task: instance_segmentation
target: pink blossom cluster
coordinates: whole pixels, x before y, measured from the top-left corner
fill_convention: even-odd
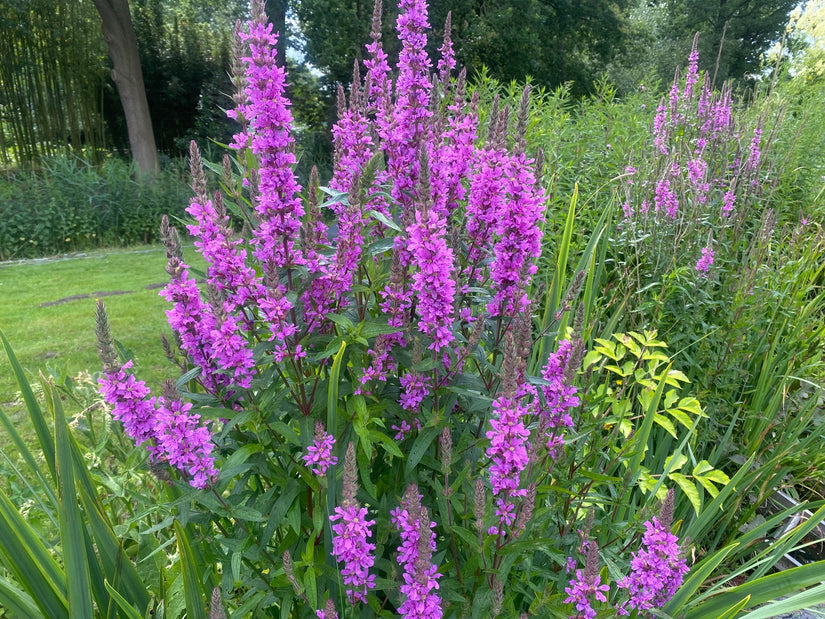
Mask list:
[[[143,381],[136,380],[133,374],[127,372],[133,365],[129,360],[119,370],[106,373],[100,380],[101,392],[105,401],[113,407],[113,417],[122,423],[125,431],[138,445],[148,443],[153,458],[158,461],[166,461],[188,475],[192,487],[205,488],[216,480],[218,472],[213,463],[211,434],[207,426],[202,423],[199,415],[191,413],[192,404],[161,397],[156,401]]]
[[[707,275],[714,260],[714,251],[711,247],[707,246],[702,249],[702,254],[695,266],[696,271],[703,275]]]
[[[576,387],[570,384],[567,378],[568,370],[573,350],[573,346],[570,340],[565,339],[560,342],[557,351],[550,355],[542,371],[542,378],[548,383],[541,386],[540,390],[544,398],[544,404],[540,409],[542,425],[546,438],[546,446],[551,458],[555,458],[563,445],[563,429],[573,427],[573,420],[569,411],[578,406],[580,402]]]
[[[663,607],[673,596],[681,585],[688,568],[685,559],[681,557],[681,550],[678,544],[678,539],[669,529],[669,525],[655,517],[646,522],[641,547],[633,556],[631,562],[631,573],[626,577],[618,581],[618,587],[629,590],[629,607],[642,611]]]
[[[337,457],[332,452],[335,442],[334,436],[326,432],[322,422],[316,422],[315,431],[313,443],[307,447],[307,452],[302,458],[306,464],[315,475],[320,476],[325,476],[329,467],[337,463]]]
[[[436,550],[435,523],[430,521],[427,510],[421,507],[421,496],[413,483],[406,493],[399,506],[391,511],[391,519],[399,533],[402,541],[398,552],[398,562],[403,571],[402,576],[403,582],[400,587],[402,602],[398,609],[399,615],[411,619],[440,619],[443,615],[440,596],[434,592],[439,589],[438,580],[441,576],[430,559],[432,554]]]
[[[333,525],[332,553],[336,560],[344,564],[341,572],[348,599],[352,603],[356,601],[366,602],[367,591],[375,587],[375,575],[368,572],[374,563],[373,552],[376,546],[366,540],[373,535],[370,528],[375,524],[375,520],[366,520],[368,510],[353,501],[343,506],[336,506],[334,512],[329,518]]]
[[[515,520],[515,507],[514,498],[525,496],[527,491],[521,487],[521,473],[526,469],[529,462],[528,440],[530,433],[526,426],[532,413],[520,397],[513,397],[503,394],[493,401],[493,417],[490,421],[491,429],[486,432],[486,436],[491,442],[485,453],[490,460],[490,465],[488,471],[493,494],[496,498],[496,514],[500,524],[490,527],[489,534],[503,534],[506,527],[512,526]]]
[[[574,604],[577,614],[575,619],[595,619],[597,612],[592,608],[591,598],[603,602],[608,602],[605,594],[609,592],[609,585],[601,583],[601,578],[598,572],[594,575],[588,574],[586,569],[584,572],[578,568],[575,573],[575,577],[564,590],[568,597],[563,601],[568,604]]]

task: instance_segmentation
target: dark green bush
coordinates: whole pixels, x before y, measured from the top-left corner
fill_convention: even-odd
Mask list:
[[[136,180],[133,168],[123,160],[111,158],[98,168],[77,158],[62,157],[45,160],[42,168],[32,171],[14,170],[0,177],[0,260],[39,257],[108,246],[117,246],[151,242],[156,239],[159,222],[163,213],[177,218],[184,214],[190,194],[183,166],[171,163],[153,180]]]

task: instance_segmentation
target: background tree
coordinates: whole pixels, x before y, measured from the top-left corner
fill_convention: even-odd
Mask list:
[[[624,43],[626,0],[517,0],[505,3],[492,0],[438,0],[430,3],[430,19],[434,33],[441,33],[448,12],[452,12],[452,36],[459,62],[468,68],[471,75],[486,66],[492,76],[504,81],[532,76],[535,83],[551,87],[573,81],[573,91],[581,94],[590,90],[593,82]],[[328,83],[348,84],[351,78],[353,61],[361,58],[369,35],[369,25],[373,2],[369,0],[302,0],[295,4],[295,12],[305,42],[303,48],[308,60],[323,72]],[[384,6],[384,32],[394,30],[395,9]],[[432,52],[438,48],[438,35],[431,39]],[[387,46],[392,59],[392,48]]]
[[[85,151],[94,154],[104,147],[104,127],[101,111],[101,93],[105,80],[105,48],[100,32],[99,16],[90,4],[65,0],[4,0],[0,5],[0,138],[0,162],[5,166],[34,164],[41,156],[72,152],[79,155]]]
[[[131,151],[141,173],[145,175],[154,174],[159,168],[157,151],[141,68],[136,36],[132,23],[128,0],[92,0],[102,19],[103,36],[106,41],[113,66],[112,77],[116,85],[124,113]]]
[[[799,3],[794,0],[669,0],[667,5],[669,16],[668,21],[670,38],[676,43],[676,49],[687,54],[694,33],[699,32],[700,63],[716,75],[718,84],[728,79],[741,79],[760,71],[764,54],[772,44],[781,38],[791,11]]]

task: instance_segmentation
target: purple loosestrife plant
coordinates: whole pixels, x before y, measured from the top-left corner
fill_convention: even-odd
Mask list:
[[[590,273],[577,273],[563,299],[535,293],[546,205],[543,154],[528,147],[531,92],[525,88],[519,102],[501,92],[486,116],[478,95],[471,96],[446,35],[437,60],[427,57],[427,8],[424,0],[403,0],[398,13],[399,63],[391,72],[381,39],[381,4],[376,5],[364,66],[357,65],[348,98],[341,89],[332,178],[320,179],[315,170],[303,197],[294,173],[295,157],[284,69],[276,65],[276,38],[258,2],[237,41],[235,117],[241,126],[223,166],[222,193],[209,195],[197,147],[191,150],[194,195],[187,228],[206,261],[205,281],[198,282],[182,255],[176,231],[164,222],[171,281],[164,291],[175,338],[165,349],[186,376],[156,399],[107,348],[101,389],[131,437],[181,473],[170,481],[210,490],[178,495],[170,509],[184,513],[194,539],[207,540],[203,560],[226,566],[219,582],[230,600],[239,581],[250,613],[332,618],[343,599],[356,612],[432,618],[462,614],[469,605],[479,615],[566,612],[565,598],[584,616],[609,593],[598,577],[597,555],[564,591],[564,561],[533,549],[530,533],[540,529],[567,556],[573,554],[585,502],[600,514],[600,537],[619,540],[632,513],[615,522],[601,498],[613,491],[605,485],[628,462],[621,436],[598,406],[614,394],[615,380],[592,396],[580,384],[598,382],[605,363],[583,367],[586,312],[578,294]],[[666,153],[652,178],[639,163],[627,171],[628,228],[647,220],[678,226],[696,201],[682,199],[691,186],[707,184],[708,209],[722,186],[732,191],[742,186],[713,166],[716,124],[691,142],[689,157],[672,142],[674,118],[688,118],[702,101],[709,119],[724,98],[706,95],[701,74],[689,70],[696,97],[678,91],[663,103],[661,137]],[[643,504],[643,492],[630,486],[627,505]],[[619,565],[631,558],[613,547],[609,551]],[[635,399],[625,424],[638,420]],[[537,583],[540,598],[524,582]],[[589,355],[605,349],[599,340]]]
[[[343,500],[340,506],[335,507],[334,513],[329,516],[333,535],[332,554],[343,565],[341,572],[348,599],[352,603],[359,601],[365,603],[367,592],[375,587],[375,575],[369,573],[374,563],[373,553],[375,546],[366,540],[373,535],[369,528],[375,525],[375,520],[367,520],[368,509],[360,505],[355,498],[357,490],[357,475],[353,445],[351,442],[347,449],[344,466]]]
[[[670,528],[673,516],[673,490],[670,489],[663,504],[660,515],[644,523],[645,530],[639,550],[632,556],[630,574],[617,582],[619,587],[628,591],[630,608],[640,611],[646,616],[645,611],[662,608],[673,596],[681,585],[688,568],[679,546],[677,537],[671,533]]]
[[[331,466],[337,464],[337,457],[332,454],[335,441],[334,437],[326,432],[322,423],[318,421],[315,426],[315,433],[313,443],[307,447],[307,452],[302,458],[306,464],[315,475],[320,476],[326,475],[327,469]]]
[[[440,619],[443,614],[440,597],[434,591],[439,590],[438,579],[442,576],[437,571],[437,567],[431,563],[432,553],[436,551],[435,523],[430,521],[427,509],[421,505],[421,496],[416,485],[412,484],[408,488],[400,505],[391,512],[391,519],[401,537],[402,542],[398,552],[398,562],[402,569],[402,582],[400,592],[403,600],[398,609],[401,616],[413,619]]]

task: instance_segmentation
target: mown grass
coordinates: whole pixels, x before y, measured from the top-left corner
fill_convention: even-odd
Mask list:
[[[159,294],[159,285],[167,281],[165,252],[161,246],[142,246],[137,248],[94,252],[81,256],[50,260],[34,260],[0,265],[0,326],[11,343],[21,364],[34,384],[40,371],[73,376],[85,370],[94,371],[100,367],[94,333],[95,300],[102,297],[108,309],[113,336],[133,355],[137,374],[152,387],[159,387],[165,378],[174,374],[174,370],[163,354],[159,337],[162,331],[169,333],[165,314],[168,304]],[[3,354],[0,358],[0,405],[17,416],[23,407],[16,404],[18,389],[7,358]],[[191,249],[185,255],[198,269],[203,267],[202,258]],[[119,291],[129,293],[113,295],[103,294]],[[68,299],[79,295],[90,295],[86,298]]]

